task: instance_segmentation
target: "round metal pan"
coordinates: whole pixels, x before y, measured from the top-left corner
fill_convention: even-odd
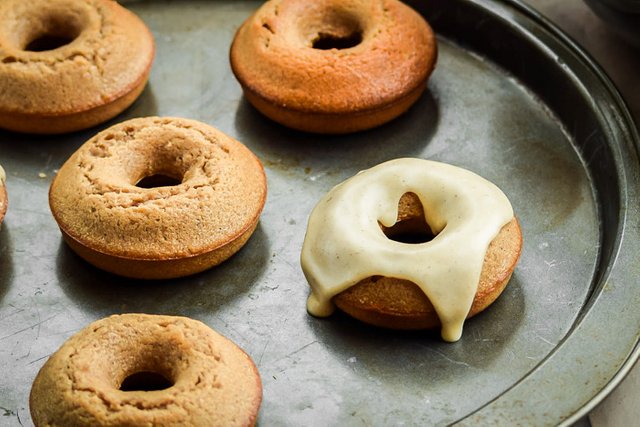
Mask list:
[[[634,265],[638,252],[638,134],[630,115],[618,92],[604,73],[581,49],[560,31],[533,10],[520,3],[480,1],[446,9],[436,1],[423,11],[441,34],[492,60],[534,92],[559,119],[571,139],[591,179],[599,221],[599,252],[591,283],[591,291],[573,327],[543,362],[507,391],[464,419],[461,424],[493,423],[510,424],[520,423],[540,425],[573,422],[593,408],[626,374],[638,357],[639,316],[634,313],[638,297],[635,288],[637,269]],[[460,35],[459,27],[473,28],[474,36]]]
[[[139,100],[121,116],[97,128],[65,136],[36,137],[0,132],[0,161],[8,175],[9,211],[0,231],[0,405],[3,424],[29,425],[28,396],[31,382],[44,362],[69,336],[92,321],[113,313],[140,312],[186,315],[203,321],[242,346],[255,359],[263,379],[264,397],[259,425],[334,425],[561,424],[577,420],[611,390],[636,360],[640,325],[638,268],[638,135],[621,97],[596,64],[550,23],[520,2],[501,0],[438,0],[409,2],[427,18],[439,35],[439,60],[426,93],[406,115],[376,130],[340,137],[325,137],[290,131],[265,119],[245,102],[228,66],[228,49],[236,28],[261,3],[253,1],[130,1],[124,3],[144,19],[156,36],[157,56],[149,84]],[[360,170],[389,159],[406,156],[428,158],[463,166],[495,182],[510,198],[521,223],[525,241],[522,258],[504,294],[489,309],[467,322],[461,341],[451,344],[442,342],[437,332],[402,333],[367,327],[339,313],[327,319],[312,318],[304,311],[308,288],[298,262],[309,211],[328,189]],[[245,248],[223,265],[193,277],[161,282],[131,281],[98,271],[75,256],[65,245],[48,209],[47,190],[57,169],[87,139],[100,129],[128,118],[151,115],[190,117],[207,122],[247,144],[265,163],[270,193],[258,229]]]

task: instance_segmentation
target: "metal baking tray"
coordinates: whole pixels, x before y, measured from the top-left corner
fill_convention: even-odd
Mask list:
[[[426,93],[406,115],[378,129],[347,136],[316,136],[288,130],[262,117],[244,99],[230,71],[227,52],[236,28],[260,3],[253,1],[183,1],[126,1],[152,29],[157,43],[157,56],[148,86],[136,104],[115,120],[88,131],[63,136],[37,137],[0,132],[0,162],[8,172],[9,210],[0,232],[0,425],[29,425],[28,396],[32,380],[44,362],[68,337],[92,321],[114,313],[139,312],[184,315],[201,320],[242,346],[254,358],[263,379],[264,398],[258,421],[260,425],[334,425],[561,424],[578,420],[616,385],[637,358],[640,316],[638,217],[638,135],[622,99],[599,67],[559,30],[521,2],[502,0],[435,0],[410,2],[428,19],[439,35],[439,60]],[[396,332],[367,327],[339,313],[325,320],[310,317],[304,308],[309,289],[299,266],[299,255],[309,212],[325,191],[356,172],[386,160],[405,156],[428,158],[465,167],[495,182],[510,198],[523,227],[524,243],[522,258],[506,291],[491,308],[467,322],[462,340],[451,345],[440,340],[437,332]],[[83,262],[65,245],[48,208],[47,194],[51,179],[68,156],[97,131],[128,118],[150,115],[183,116],[207,122],[247,144],[265,163],[269,187],[268,201],[256,232],[242,251],[218,268],[184,279],[155,282],[132,281],[104,273]]]

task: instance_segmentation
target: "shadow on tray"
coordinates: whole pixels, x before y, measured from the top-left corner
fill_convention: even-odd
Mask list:
[[[318,161],[331,164],[332,169],[363,169],[393,158],[417,156],[421,155],[437,130],[439,122],[439,111],[437,102],[430,91],[426,91],[422,97],[404,114],[384,125],[370,130],[347,135],[318,135],[292,130],[278,124],[265,117],[255,109],[243,98],[239,103],[235,121],[235,129],[237,138],[247,145],[267,163],[284,162],[286,167],[298,167],[303,163]]]
[[[419,383],[426,383],[450,382],[451,367],[455,364],[456,370],[479,369],[493,365],[496,359],[502,355],[519,328],[525,312],[525,303],[524,294],[516,272],[502,295],[485,311],[466,321],[462,337],[457,343],[447,343],[441,340],[439,330],[410,331],[389,330],[366,325],[337,310],[332,316],[326,319],[308,318],[309,325],[325,348],[329,349],[337,355],[336,360],[341,360],[348,364],[350,360],[358,360],[360,366],[368,370],[371,375],[389,381],[405,382],[409,378]],[[393,363],[389,363],[389,358],[393,358]]]
[[[13,277],[13,268],[12,253],[13,253],[10,234],[6,223],[3,223],[0,227],[0,302],[1,302],[8,290]]]
[[[268,239],[262,227],[258,227],[243,249],[228,260],[218,266],[204,272],[184,278],[152,281],[137,280],[120,277],[97,269],[80,258],[61,240],[57,261],[57,277],[60,287],[69,298],[88,311],[97,311],[105,315],[111,313],[140,312],[158,314],[180,315],[197,317],[198,313],[213,313],[222,306],[232,304],[233,300],[246,294],[258,280],[266,268],[269,256],[269,244]]]
[[[147,86],[137,100],[125,111],[111,120],[88,129],[61,135],[37,135],[23,134],[0,130],[0,151],[3,155],[2,161],[18,163],[26,170],[46,171],[59,168],[81,145],[98,133],[107,128],[123,121],[137,117],[153,116],[157,114],[157,107],[156,100],[151,87]]]

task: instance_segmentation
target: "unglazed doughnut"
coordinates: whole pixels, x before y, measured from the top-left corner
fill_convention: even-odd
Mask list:
[[[301,256],[303,271],[312,289],[307,304],[308,311],[315,316],[329,316],[336,305],[354,317],[371,324],[392,328],[415,329],[442,326],[442,338],[448,342],[460,339],[464,320],[487,307],[499,296],[510,278],[521,251],[522,241],[521,231],[510,204],[503,192],[493,184],[470,171],[450,165],[421,159],[395,159],[364,171],[333,188],[317,205],[310,216]],[[412,232],[421,227],[429,230],[434,237],[414,244],[391,239],[393,233]]]
[[[205,270],[227,259],[243,246],[256,228],[266,197],[266,178],[261,162],[246,146],[206,124],[187,119],[150,117],[130,120],[116,125],[100,133],[81,146],[63,165],[52,183],[49,196],[50,208],[68,245],[87,261],[102,269],[124,276],[147,279],[159,279],[184,276]]]
[[[393,119],[407,110],[420,96],[426,88],[426,82],[435,65],[437,54],[436,40],[433,31],[419,14],[398,0],[328,0],[318,1],[296,0],[271,0],[266,3],[245,22],[237,32],[230,50],[231,67],[242,88],[248,101],[269,118],[286,126],[305,131],[321,133],[346,133],[372,128]]]
[[[199,321],[183,317],[137,314],[125,314],[113,316],[94,322],[70,338],[48,359],[35,378],[30,395],[30,410],[35,427],[90,426],[254,426],[262,397],[261,379],[253,362],[243,350]]]
[[[138,17],[112,0],[1,0],[0,5],[0,128],[29,133],[56,134],[87,128],[112,118],[132,104],[142,91],[147,81],[154,56],[154,44],[152,34]]]
[[[0,224],[1,224],[6,212],[8,204],[8,201],[6,187],[6,175],[4,169],[0,165]]]

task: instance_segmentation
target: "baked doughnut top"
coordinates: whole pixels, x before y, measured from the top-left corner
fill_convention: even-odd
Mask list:
[[[123,122],[100,133],[81,146],[64,164],[52,183],[49,196],[52,213],[64,233],[95,251],[123,258],[165,260],[194,256],[217,249],[240,236],[256,224],[266,198],[266,178],[260,161],[247,147],[212,127],[196,121],[186,119],[149,117]],[[159,175],[174,179],[173,185],[145,187],[137,185],[142,179]]]
[[[262,398],[262,386],[256,367],[248,355],[236,345],[201,322],[184,317],[138,314],[114,315],[94,322],[70,338],[47,361],[34,380],[30,397],[30,409],[35,426],[121,425],[194,426],[249,426],[254,424]],[[152,373],[164,379],[162,387],[144,380],[138,387],[125,387],[125,380],[135,374]]]
[[[90,110],[107,104],[124,96],[146,80],[154,55],[153,39],[147,27],[132,13],[111,0],[1,0],[0,5],[0,114],[14,114],[49,117],[71,114]]]
[[[273,0],[264,4],[238,31],[231,49],[231,61],[232,69],[247,91],[273,104],[301,112],[322,113],[350,113],[382,108],[394,103],[424,84],[436,64],[436,37],[422,17],[402,2],[395,0],[370,1],[366,0],[335,0],[319,1]],[[323,38],[347,39],[357,38],[357,43],[349,48],[337,49],[314,48],[314,43]]]

